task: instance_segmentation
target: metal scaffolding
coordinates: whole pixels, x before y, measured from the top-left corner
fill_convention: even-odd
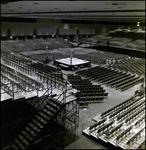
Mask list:
[[[64,128],[62,135],[64,136],[66,135],[66,131],[69,131],[70,135],[68,133],[68,137],[74,141],[77,133],[77,128],[79,124],[79,109],[78,104],[76,99],[72,100],[68,102],[65,99],[70,97],[68,96],[72,96],[73,92],[69,94],[71,95],[67,95],[67,92],[72,90],[72,86],[64,79],[59,79],[56,75],[55,77],[54,73],[46,74],[47,73],[43,72],[40,74],[37,70],[33,69],[33,73],[41,82],[42,83],[38,82],[32,78],[30,78],[29,70],[28,74],[24,73],[26,72],[25,66],[23,66],[23,70],[18,68],[19,63],[17,64],[16,62],[10,61],[6,61],[6,59],[2,59],[4,60],[2,64],[2,76],[1,81],[2,87],[7,87],[9,88],[4,88],[6,93],[10,93],[10,94],[13,98],[12,97],[13,101],[15,98],[15,94],[18,93],[24,92],[26,93],[32,91],[36,91],[36,98],[32,101],[27,100],[27,103],[31,104],[34,107],[39,111],[45,106],[47,102],[50,98],[54,98],[63,104],[63,105],[57,114],[54,118],[53,121],[60,125]],[[53,89],[54,89],[56,88],[61,89],[62,93],[57,95],[57,97],[56,98],[54,94],[53,96]],[[39,95],[40,90],[41,91],[45,92],[41,95]],[[27,121],[24,116],[24,122],[26,123]],[[59,136],[58,133],[56,133],[56,136]],[[4,83],[10,83],[6,85]],[[57,73],[60,74],[60,72]],[[43,85],[46,84],[45,86]],[[56,131],[57,132],[57,128]]]

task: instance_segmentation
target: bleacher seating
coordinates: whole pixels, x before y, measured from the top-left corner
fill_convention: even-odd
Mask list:
[[[37,49],[46,49],[46,47],[47,45],[49,49],[49,44],[46,40],[42,39],[29,39],[27,40],[32,46],[33,44],[33,48],[34,47]],[[52,45],[51,44],[51,46],[52,46]]]
[[[119,148],[126,149],[135,149],[139,148],[144,147],[145,136],[144,131],[145,133],[145,98],[144,94],[141,96],[134,96],[121,103],[102,113],[99,117],[98,122],[83,130],[83,133],[87,134],[92,137],[106,141],[106,143],[110,143]],[[102,124],[99,128],[99,122],[102,122]]]
[[[71,44],[63,39],[61,38],[47,38],[46,40],[47,42],[51,42],[53,46],[54,44],[55,48],[71,48]]]
[[[1,53],[5,54],[6,53],[10,53],[12,51],[10,49],[5,46],[5,42],[1,41]]]
[[[6,47],[11,50],[17,53],[25,51],[31,51],[35,49],[26,41],[20,40],[6,40],[8,41],[3,41]]]
[[[107,46],[107,42],[109,42],[109,44],[108,46],[118,47],[123,48],[134,49],[142,51],[146,50],[145,49],[145,30],[135,29],[131,31],[127,29],[116,29],[112,31],[110,31],[108,32],[103,34],[94,36],[89,38],[82,39],[81,42],[84,43],[79,46],[86,47],[87,47],[88,44],[88,47],[94,46],[103,45]]]
[[[137,132],[139,133],[137,133],[128,140],[126,144],[130,147],[132,148],[137,148],[137,143],[136,145],[134,145],[142,136],[142,132],[144,132],[145,128],[143,128],[139,131]],[[143,138],[141,143],[143,143],[144,139]],[[135,147],[135,146],[136,146],[136,147]]]

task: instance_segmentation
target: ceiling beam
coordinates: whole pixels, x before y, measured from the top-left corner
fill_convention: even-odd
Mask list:
[[[137,10],[98,10],[84,11],[60,11],[46,12],[32,12],[18,13],[2,13],[1,11],[1,14],[39,14],[46,13],[44,14],[58,13],[72,13],[70,14],[75,13],[102,13],[106,12],[104,13],[113,12],[145,12],[145,10],[141,9]]]

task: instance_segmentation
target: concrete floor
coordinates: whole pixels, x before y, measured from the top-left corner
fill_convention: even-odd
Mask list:
[[[88,108],[86,109],[79,109],[79,126],[77,130],[78,134],[77,132],[78,137],[75,142],[72,143],[66,147],[64,148],[67,149],[113,149],[113,147],[112,146],[107,144],[102,141],[99,140],[95,141],[92,139],[91,139],[85,135],[82,134],[82,130],[86,128],[95,123],[96,122],[92,119],[95,117],[99,115],[103,112],[115,106],[133,96],[135,92],[141,85],[142,84],[138,84],[133,87],[123,92],[120,91],[110,87],[105,86],[107,85],[102,85],[106,91],[107,92],[109,93],[107,99],[104,99],[103,102],[99,103],[90,103]],[[100,83],[93,83],[96,84],[102,84]]]

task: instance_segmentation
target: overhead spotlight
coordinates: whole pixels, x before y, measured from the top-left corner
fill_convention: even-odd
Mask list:
[[[137,26],[140,26],[140,22],[137,22]]]
[[[10,39],[13,39],[13,36],[10,36]]]

